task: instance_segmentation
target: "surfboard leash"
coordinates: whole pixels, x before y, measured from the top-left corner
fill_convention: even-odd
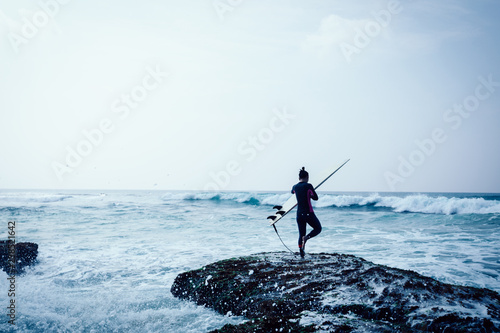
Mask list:
[[[295,252],[290,249],[283,241],[274,223],[273,225],[272,225],[281,242],[288,251],[295,255],[296,255]]]

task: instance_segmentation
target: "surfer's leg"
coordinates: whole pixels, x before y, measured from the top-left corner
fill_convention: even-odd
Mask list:
[[[313,229],[306,237],[307,240],[316,236],[322,231],[322,227],[320,222],[314,213],[310,214],[307,215],[309,215],[307,221],[307,222]]]
[[[306,228],[307,222],[305,218],[306,217],[305,214],[297,214],[297,223],[299,232],[298,245],[300,249],[302,246],[302,240],[303,238],[306,234]]]
[[[297,214],[297,223],[299,231],[298,245],[299,249],[300,256],[303,258],[305,257],[305,253],[304,249],[305,241],[304,243],[306,233],[306,229],[307,223],[306,214]]]

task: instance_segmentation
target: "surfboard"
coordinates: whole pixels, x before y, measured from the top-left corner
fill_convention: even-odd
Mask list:
[[[277,210],[275,214],[268,216],[267,219],[270,219],[270,225],[273,225],[283,218],[287,214],[297,206],[297,200],[295,194],[294,194],[281,206],[275,206],[272,208]],[[315,190],[319,188],[323,184],[332,176],[346,164],[351,159],[348,159],[339,166],[329,173],[327,177],[320,182],[319,184],[314,187]]]

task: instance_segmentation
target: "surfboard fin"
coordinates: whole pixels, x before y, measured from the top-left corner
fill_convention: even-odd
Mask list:
[[[270,219],[274,221],[276,218],[276,216],[274,215],[270,215],[272,216],[268,216],[267,219]]]
[[[282,208],[282,206],[277,205],[272,208],[274,209],[281,210]]]
[[[282,215],[286,213],[286,211],[279,210],[281,211],[276,212],[276,214]]]

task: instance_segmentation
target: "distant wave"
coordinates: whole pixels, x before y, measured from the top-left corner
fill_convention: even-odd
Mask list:
[[[16,193],[0,193],[0,202],[5,203],[46,203],[62,201],[69,198],[74,197],[70,195],[58,194],[43,193],[31,192],[18,192]]]
[[[500,201],[496,200],[487,200],[481,197],[469,197],[465,198],[438,196],[433,196],[422,194],[418,194],[402,196],[384,196],[377,193],[369,195],[344,195],[322,194],[317,202],[313,202],[314,206],[323,208],[327,207],[338,208],[348,207],[351,208],[361,208],[377,210],[380,209],[389,209],[392,211],[400,213],[407,212],[431,214],[443,214],[447,215],[458,214],[496,214],[500,213]],[[236,193],[225,192],[221,193],[213,193],[209,192],[197,193],[168,193],[163,196],[163,200],[203,200],[222,201],[255,205],[278,205],[282,204],[289,198],[291,194],[249,193],[242,192]]]
[[[387,210],[399,213],[406,213],[404,212],[447,215],[460,214],[500,214],[500,198],[493,196],[481,196],[459,195],[453,196],[449,195],[413,194],[382,194],[377,193],[369,194],[320,194],[320,198],[317,202],[313,202],[314,206],[320,208],[342,208],[372,210]],[[179,201],[205,201],[262,206],[282,205],[291,195],[290,193],[213,192],[167,192],[160,197],[164,202]],[[0,208],[18,208],[22,207],[31,208],[41,207],[64,201],[64,205],[91,206],[98,203],[101,207],[105,194],[72,194],[37,192],[0,192]],[[129,203],[138,200],[144,204],[150,199],[143,200],[141,196],[127,196],[125,201]],[[125,198],[119,198],[117,202],[121,203]]]
[[[224,201],[242,203],[255,205],[259,205],[272,204],[270,203],[266,203],[267,199],[257,194],[245,193],[228,193],[206,192],[201,193],[168,193],[162,196],[162,200],[201,200]]]
[[[37,192],[26,192],[22,191],[16,192],[8,192],[0,192],[0,207],[7,208],[41,208],[46,206],[57,205],[61,203],[66,206],[77,205],[92,205],[92,202],[100,202],[106,195],[102,193],[100,194],[78,193],[65,194],[63,193]]]

